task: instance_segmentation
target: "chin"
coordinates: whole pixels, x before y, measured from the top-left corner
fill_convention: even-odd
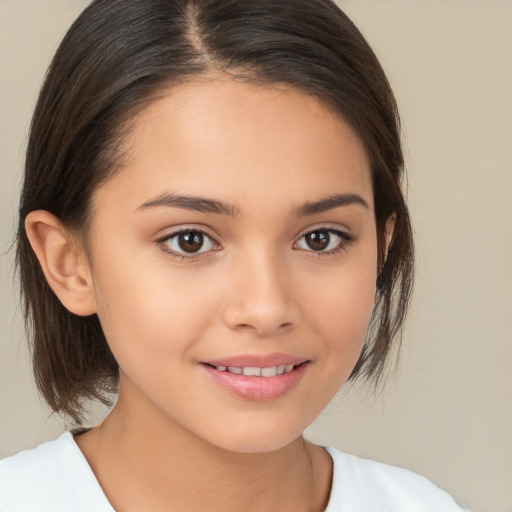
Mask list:
[[[282,422],[278,425],[273,425],[260,420],[258,424],[246,425],[238,425],[230,424],[226,432],[218,432],[215,440],[211,435],[214,432],[210,432],[210,442],[225,450],[238,453],[267,453],[279,450],[289,445],[301,437],[304,429],[297,425],[286,426]]]
[[[232,439],[223,448],[229,451],[242,454],[259,454],[275,452],[289,445],[303,434],[300,434],[292,439],[288,438],[277,438],[269,436],[269,437],[262,439]]]

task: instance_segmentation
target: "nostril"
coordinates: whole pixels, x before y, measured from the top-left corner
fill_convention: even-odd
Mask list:
[[[225,306],[222,312],[222,318],[226,325],[231,329],[235,330],[255,333],[260,336],[264,336],[273,333],[286,331],[293,328],[299,324],[301,320],[300,308],[295,302],[286,300],[272,300],[272,297],[258,297],[254,294],[249,294],[245,293],[237,296]]]

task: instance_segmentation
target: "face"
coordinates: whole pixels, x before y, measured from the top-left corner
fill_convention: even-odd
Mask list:
[[[144,408],[169,424],[218,447],[241,452],[269,451],[289,444],[314,420],[346,380],[359,356],[374,301],[377,263],[376,231],[369,163],[360,141],[342,120],[316,100],[288,88],[263,88],[226,79],[187,84],[170,90],[137,117],[126,145],[126,167],[94,193],[90,239],[90,267],[97,313],[112,351],[121,368],[119,407]]]

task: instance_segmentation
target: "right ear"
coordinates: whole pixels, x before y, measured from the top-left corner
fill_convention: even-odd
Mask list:
[[[76,239],[62,224],[56,216],[44,210],[37,210],[29,213],[25,220],[25,227],[28,239],[34,251],[49,285],[66,309],[77,315],[86,316],[96,313],[96,306],[89,262]]]

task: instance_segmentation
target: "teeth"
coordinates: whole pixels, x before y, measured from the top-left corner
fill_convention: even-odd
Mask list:
[[[244,367],[243,370],[243,374],[247,376],[261,376],[261,373],[262,369],[258,367]]]
[[[215,367],[219,371],[227,371],[239,375],[265,377],[267,378],[285,374],[290,372],[294,369],[294,365],[282,365],[270,367],[234,367],[232,366],[228,367],[220,365]]]
[[[274,367],[266,368],[261,368],[261,376],[264,377],[273,377],[277,375],[277,368],[275,365]]]

